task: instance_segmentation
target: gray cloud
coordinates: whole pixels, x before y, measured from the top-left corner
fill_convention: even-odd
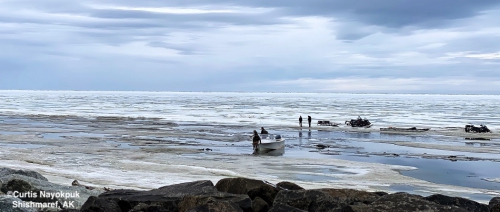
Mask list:
[[[498,68],[500,44],[498,40],[500,31],[496,21],[500,18],[499,1],[482,1],[454,0],[435,1],[389,0],[321,0],[303,1],[183,0],[162,1],[102,0],[69,1],[55,0],[18,0],[0,2],[0,73],[0,89],[166,90],[291,91],[336,91],[329,86],[331,82],[348,83],[353,78],[369,85],[365,89],[382,88],[378,91],[388,92],[392,88],[383,83],[395,83],[394,92],[443,92],[452,93],[454,88],[459,92],[466,92],[460,86],[489,82],[482,92],[487,93],[500,89]],[[432,90],[417,85],[432,80]],[[191,11],[159,11],[162,9],[195,9]],[[413,89],[405,90],[404,82],[412,83]],[[300,88],[288,82],[305,83]],[[448,84],[440,86],[439,81],[445,79]],[[379,84],[371,83],[369,79],[375,79]]]

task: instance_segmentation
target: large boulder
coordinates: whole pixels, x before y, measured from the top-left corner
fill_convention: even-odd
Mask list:
[[[346,205],[339,204],[339,198],[333,198],[327,193],[323,192],[319,190],[283,190],[278,193],[275,199],[273,205],[280,204],[291,206],[298,209],[309,211],[341,211],[341,208]]]
[[[491,207],[490,208],[490,212],[500,212],[500,204],[497,204]]]
[[[306,210],[302,210],[285,204],[280,203],[276,203],[269,211],[270,212],[307,212]]]
[[[181,212],[190,210],[190,209],[205,205],[209,208],[213,208],[216,206],[224,206],[235,205],[242,211],[248,212],[252,212],[252,200],[246,195],[240,195],[217,191],[211,194],[207,194],[188,196],[184,197],[180,203],[178,204],[178,208]],[[217,204],[221,202],[226,202],[232,204]]]
[[[481,204],[477,202],[467,199],[459,197],[451,197],[439,194],[435,194],[424,198],[425,199],[436,203],[442,205],[450,205],[459,207],[468,211],[481,212],[489,212],[489,206],[484,204]]]
[[[15,204],[18,205],[18,203],[22,202],[22,200],[18,198],[7,195],[0,195],[0,211],[3,212],[37,212],[38,210],[34,208],[28,208],[14,207],[14,202],[18,202]]]
[[[109,211],[105,209],[111,205],[114,209],[117,205],[123,211],[150,211],[185,211],[197,208],[196,210],[201,210],[204,208],[213,208],[231,205],[236,205],[240,210],[251,211],[251,199],[246,195],[237,195],[224,192],[219,192],[215,187],[211,181],[203,180],[166,186],[147,191],[143,191],[124,189],[115,190],[103,193],[96,198],[104,201],[98,201],[94,198],[90,198],[82,207],[82,211],[94,208],[98,208],[102,211]],[[112,205],[110,202],[117,203]]]
[[[24,180],[20,179],[12,179],[7,182],[3,184],[2,183],[1,190],[6,193],[10,192],[10,193],[16,197],[17,197],[24,201],[29,201],[42,203],[46,202],[47,203],[52,203],[59,200],[57,199],[59,198],[51,197],[42,197],[40,194],[45,191],[43,191],[38,189],[34,187],[28,182]]]
[[[81,211],[84,212],[122,212],[121,208],[120,207],[117,202],[112,199],[100,198],[93,196],[92,196],[88,198],[88,199],[81,207]]]
[[[361,203],[366,204],[370,204],[378,199],[382,196],[386,195],[388,193],[380,192],[370,192],[351,189],[331,189],[328,188],[324,189],[318,189],[318,190],[326,193],[338,201],[343,205],[352,205]]]
[[[210,202],[196,207],[191,209],[187,210],[187,212],[223,212],[242,212],[244,211],[240,208],[234,203],[229,202],[225,201],[219,202],[221,201],[216,201],[214,202]]]
[[[300,186],[294,183],[286,181],[282,181],[275,185],[280,189],[291,190],[300,190],[305,189]]]
[[[269,211],[270,207],[269,206],[262,198],[258,197],[257,197],[253,200],[252,201],[252,206],[253,212],[265,212]]]
[[[46,181],[48,181],[48,179],[44,177],[44,176],[37,172],[28,170],[16,170],[8,168],[0,168],[0,178],[8,175],[15,174],[21,175],[38,179]]]
[[[225,178],[218,181],[216,185],[217,190],[234,194],[247,194],[252,200],[258,197],[262,198],[268,205],[272,205],[277,194],[280,190],[273,186],[261,180],[257,180],[245,178]]]
[[[500,197],[496,197],[492,198],[489,202],[489,207],[491,208],[496,205],[500,205]]]
[[[467,210],[462,209],[455,206],[441,205],[424,199],[422,196],[418,195],[409,194],[404,192],[397,192],[399,193],[390,194],[380,197],[379,199],[368,205],[350,205],[343,209],[346,211],[361,212],[391,212],[395,211],[402,212],[439,212],[443,211],[456,212],[466,212]]]
[[[81,187],[69,186],[65,186],[52,183],[46,180],[32,177],[24,175],[14,174],[9,174],[0,177],[1,190],[5,193],[17,191],[37,194],[37,198],[33,196],[21,197],[21,199],[29,201],[42,202],[53,202],[57,201],[62,204],[61,207],[66,203],[72,203],[72,206],[68,205],[67,209],[79,209],[84,202],[91,196],[95,196],[99,195],[103,191],[99,190],[89,190]],[[64,197],[42,197],[41,195],[42,191],[45,194],[58,194],[69,195]]]

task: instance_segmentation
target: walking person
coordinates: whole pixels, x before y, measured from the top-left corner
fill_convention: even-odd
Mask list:
[[[302,127],[302,117],[300,115],[299,120],[300,127]]]
[[[255,151],[258,147],[258,144],[261,143],[261,139],[257,131],[255,129],[253,132],[254,136],[253,134],[253,148]]]
[[[311,127],[311,123],[312,119],[311,116],[308,116],[308,121],[309,129]]]

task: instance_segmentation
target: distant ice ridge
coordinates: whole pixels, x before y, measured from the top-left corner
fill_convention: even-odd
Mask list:
[[[106,91],[1,91],[0,115],[66,115],[88,117],[106,116],[160,118],[175,122],[183,121],[222,124],[249,124],[267,126],[296,126],[300,115],[306,120],[308,115],[312,116],[314,125],[320,119],[342,122],[359,116],[369,119],[375,127],[398,126],[457,127],[462,127],[466,124],[485,124],[491,129],[500,129],[500,115],[496,112],[500,110],[500,96],[490,95],[437,95],[389,94],[340,94],[318,93],[265,93],[195,92],[148,92]]]

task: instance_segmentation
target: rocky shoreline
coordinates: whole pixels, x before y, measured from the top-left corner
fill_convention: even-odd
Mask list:
[[[500,212],[500,197],[495,197],[490,200],[489,205],[479,203],[468,199],[437,194],[425,197],[401,192],[389,194],[385,192],[369,192],[360,190],[327,188],[319,189],[304,189],[295,183],[283,181],[274,185],[262,180],[242,178],[229,178],[221,179],[214,185],[212,181],[206,180],[196,181],[160,187],[156,189],[141,191],[142,190],[97,188],[81,185],[76,181],[71,185],[65,186],[52,183],[39,173],[27,170],[16,170],[8,168],[0,168],[0,211],[5,212],[67,211],[98,212],[102,211],[109,212],[170,211],[189,212],[214,211],[272,212],[317,211],[354,212],[377,211],[399,211],[403,212],[424,211],[457,211]],[[31,206],[40,206],[38,209]]]

